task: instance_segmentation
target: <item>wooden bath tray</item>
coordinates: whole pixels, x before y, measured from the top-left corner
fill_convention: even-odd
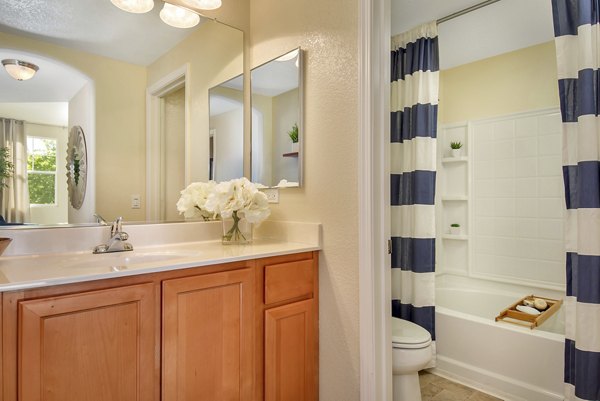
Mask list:
[[[559,309],[562,303],[562,300],[556,300],[538,296],[530,295],[522,298],[507,308],[500,312],[500,313],[495,319],[495,321],[502,321],[528,327],[532,329],[540,325],[545,321]],[[543,311],[538,315],[531,315],[517,310],[515,306],[522,305],[524,300],[532,300],[535,298],[545,300],[548,305],[547,309]]]

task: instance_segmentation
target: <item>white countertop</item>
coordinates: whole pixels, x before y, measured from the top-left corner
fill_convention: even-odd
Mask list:
[[[16,256],[0,256],[0,292],[9,291],[119,277],[196,267],[289,254],[320,250],[320,224],[273,223],[265,226],[262,231],[267,235],[255,239],[252,244],[242,245],[222,245],[220,240],[191,241],[145,246],[138,246],[134,243],[134,251],[99,254],[92,254],[90,250],[71,252],[27,254]],[[272,239],[274,228],[277,232],[276,239]]]
[[[0,292],[110,278],[203,266],[267,257],[319,250],[318,246],[302,243],[286,242],[268,239],[259,239],[248,245],[222,245],[220,241],[212,241],[176,244],[135,249],[134,251],[94,255],[88,252],[10,257],[0,258]]]

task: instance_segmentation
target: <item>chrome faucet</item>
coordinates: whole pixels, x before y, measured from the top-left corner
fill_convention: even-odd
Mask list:
[[[95,247],[93,251],[94,254],[107,253],[128,251],[132,251],[133,247],[130,243],[126,242],[129,237],[127,233],[122,230],[122,217],[118,217],[112,224],[111,227],[110,240],[105,244],[101,244]]]

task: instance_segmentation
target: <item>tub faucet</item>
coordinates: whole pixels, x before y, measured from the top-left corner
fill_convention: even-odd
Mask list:
[[[118,217],[111,225],[111,229],[110,238],[106,244],[101,244],[95,247],[93,251],[94,254],[109,253],[115,252],[132,251],[133,247],[130,243],[126,242],[129,237],[127,233],[122,230],[122,217]]]

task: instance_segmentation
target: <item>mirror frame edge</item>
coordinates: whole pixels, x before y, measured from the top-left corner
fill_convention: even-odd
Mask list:
[[[266,188],[275,188],[279,189],[290,188],[302,188],[304,185],[304,101],[304,80],[305,76],[304,67],[304,50],[300,45],[289,50],[254,67],[250,68],[249,73],[249,85],[250,99],[249,103],[250,119],[252,118],[252,71],[278,59],[279,58],[296,50],[298,51],[298,132],[299,130],[298,139],[299,148],[298,155],[298,186],[292,186],[280,187],[276,185],[267,185]],[[249,155],[249,179],[252,180],[252,158],[253,154],[252,149],[252,122],[250,122],[249,131],[250,150]]]

